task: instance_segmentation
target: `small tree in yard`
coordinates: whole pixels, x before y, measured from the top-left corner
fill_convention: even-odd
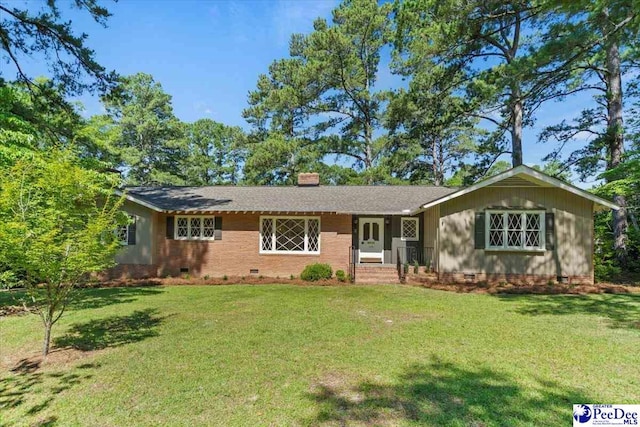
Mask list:
[[[71,151],[54,150],[48,154],[26,154],[12,165],[1,171],[3,177],[0,183],[0,262],[21,277],[27,291],[23,301],[25,308],[41,317],[44,328],[43,356],[49,353],[52,326],[60,319],[72,296],[74,287],[91,273],[101,271],[114,264],[114,258],[119,245],[114,232],[118,225],[126,224],[127,218],[120,210],[122,199],[113,196],[119,177],[103,173],[84,166]]]

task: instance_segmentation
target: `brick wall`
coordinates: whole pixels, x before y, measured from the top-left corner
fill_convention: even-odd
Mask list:
[[[207,275],[212,277],[231,276],[250,276],[250,269],[258,269],[258,274],[267,277],[288,277],[292,274],[298,276],[306,265],[317,262],[327,263],[331,265],[334,271],[340,269],[348,271],[349,249],[351,242],[351,215],[321,215],[321,250],[319,255],[271,254],[259,254],[259,214],[238,213],[217,215],[222,217],[222,239],[211,241],[195,241],[166,239],[166,215],[159,215],[156,234],[157,262],[157,275],[162,276],[179,276],[181,268],[188,268],[190,276],[199,277]]]

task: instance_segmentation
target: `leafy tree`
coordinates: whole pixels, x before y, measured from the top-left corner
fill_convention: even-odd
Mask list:
[[[443,73],[435,67],[429,68],[427,73],[415,73],[407,91],[401,89],[391,95],[391,100],[386,112],[386,125],[390,130],[390,155],[385,161],[392,164],[390,168],[396,175],[414,183],[444,184],[446,175],[457,170],[459,164],[475,150],[474,138],[479,135],[479,130],[475,128],[476,121],[467,114],[465,100],[452,94],[446,86]]]
[[[119,245],[113,232],[125,219],[120,211],[121,199],[114,198],[113,191],[118,183],[115,175],[101,173],[85,168],[71,150],[53,150],[45,154],[36,153],[23,155],[12,166],[2,169],[3,178],[0,187],[0,258],[10,266],[13,273],[19,274],[27,290],[24,304],[40,316],[44,327],[43,355],[48,355],[52,327],[60,318],[68,305],[75,286],[86,279],[87,274],[100,271],[114,264],[114,257]]]
[[[134,75],[121,78],[119,85],[107,96],[102,99],[108,115],[119,130],[119,137],[113,142],[113,147],[121,159],[121,169],[125,172],[127,183],[142,185],[165,184],[184,184],[184,176],[179,167],[181,159],[185,158],[184,126],[174,115],[170,96],[164,92],[161,85],[148,74],[139,73]],[[105,126],[112,126],[104,119]]]
[[[296,185],[298,173],[313,171],[319,172],[322,155],[314,144],[308,144],[306,140],[295,138],[290,138],[275,132],[268,132],[264,138],[258,142],[252,142],[248,144],[248,155],[244,165],[243,182],[256,185]]]
[[[483,179],[500,174],[508,170],[512,167],[510,162],[503,160],[498,160],[492,164],[486,172],[480,177],[478,176],[476,168],[470,164],[464,164],[446,181],[446,185],[456,187],[472,185],[481,179]]]
[[[245,136],[241,128],[227,126],[209,119],[202,119],[186,126],[186,148],[187,156],[183,160],[183,172],[188,185],[238,184],[240,176],[240,169],[244,158]]]
[[[400,52],[405,72],[410,74],[417,68],[423,71],[425,64],[445,68],[449,73],[447,80],[451,88],[464,93],[468,100],[469,113],[492,125],[494,132],[477,147],[482,157],[480,166],[486,170],[502,154],[510,154],[513,167],[523,164],[522,147],[523,127],[533,122],[533,113],[545,101],[566,95],[566,88],[561,83],[566,76],[559,70],[553,73],[548,71],[557,57],[556,52],[540,51],[549,26],[559,18],[553,8],[543,7],[545,2],[526,0],[471,0],[409,0],[398,5],[397,12],[397,26],[396,47]]]
[[[615,168],[611,169],[603,174],[606,182],[594,190],[597,194],[603,197],[610,198],[617,194],[625,197],[627,211],[631,224],[627,232],[626,240],[627,258],[625,264],[620,264],[614,243],[616,238],[612,212],[599,213],[596,217],[596,231],[595,272],[598,279],[603,280],[611,280],[625,273],[622,278],[628,278],[629,273],[640,274],[640,227],[638,223],[638,217],[640,213],[640,149],[636,148],[626,154],[623,162]]]
[[[566,70],[577,77],[572,81],[575,91],[590,91],[594,93],[595,106],[586,108],[571,124],[566,122],[547,128],[542,135],[543,140],[557,139],[561,144],[548,158],[560,160],[566,145],[578,134],[593,136],[587,144],[569,154],[566,160],[567,167],[575,167],[582,178],[601,172],[619,169],[624,159],[625,143],[625,129],[623,125],[623,75],[639,65],[638,37],[640,33],[640,18],[636,0],[606,0],[586,1],[579,0],[573,2],[557,1],[568,18],[565,22],[556,24],[554,32],[558,35],[548,44],[559,47],[570,53],[569,59],[560,61],[556,68]],[[619,263],[623,266],[627,261],[626,235],[628,228],[626,197],[621,194],[612,194],[614,201],[623,208],[613,212],[614,247]],[[616,174],[608,173],[603,175],[608,182],[619,179]],[[631,89],[630,94],[638,93]],[[633,84],[627,87],[633,89]]]
[[[35,103],[40,99],[50,102],[53,98],[47,100],[48,93],[43,93],[38,89],[42,84],[29,75],[24,63],[25,57],[40,57],[48,64],[54,86],[64,95],[77,94],[85,90],[99,89],[105,91],[115,80],[115,73],[106,71],[95,59],[95,53],[86,45],[87,35],[74,32],[71,21],[65,21],[59,7],[61,2],[54,0],[38,3],[38,9],[28,7],[29,3],[8,2],[4,1],[0,2],[0,55],[3,61],[13,65],[17,73],[17,80],[39,93],[34,98]],[[93,18],[98,24],[105,26],[110,13],[96,0],[74,0],[73,5]],[[6,77],[7,68],[0,68],[0,80]]]
[[[317,155],[313,162],[321,162],[326,155],[336,155],[340,159],[348,159],[357,170],[369,171],[365,176],[369,183],[381,180],[372,171],[384,152],[385,140],[377,137],[376,133],[380,128],[381,94],[375,90],[381,51],[386,42],[385,35],[388,27],[390,4],[379,5],[375,0],[347,0],[334,10],[331,25],[324,18],[314,21],[314,31],[308,35],[293,34],[290,44],[290,58],[274,62],[270,68],[268,76],[260,76],[257,89],[249,95],[249,107],[243,114],[253,124],[263,142],[266,137],[264,132],[276,132],[286,138],[290,150],[305,149],[305,158],[312,154]]]
[[[43,78],[37,78],[37,87],[30,92],[24,83],[12,83],[0,82],[0,165],[10,163],[19,152],[45,150],[54,147],[66,146],[74,143],[77,132],[83,124],[83,120],[76,110],[76,106],[66,101],[51,81]],[[37,102],[32,95],[37,97]]]

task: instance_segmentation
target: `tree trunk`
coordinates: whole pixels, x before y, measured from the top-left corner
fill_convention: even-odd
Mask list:
[[[42,354],[45,358],[48,354],[50,349],[50,341],[51,335],[52,323],[48,321],[44,322],[45,330],[44,338],[43,343]]]
[[[621,80],[621,60],[618,45],[612,34],[606,41],[607,97],[608,117],[607,130],[609,156],[608,169],[613,169],[619,166],[622,161],[624,150],[622,87]],[[613,212],[614,249],[618,260],[622,266],[626,263],[627,250],[626,246],[628,222],[627,217],[626,201],[623,195],[615,194],[613,200],[622,208]],[[609,24],[608,10],[604,10],[605,17],[604,22]],[[607,27],[604,34],[608,32]]]
[[[439,161],[438,148],[437,150],[438,143],[435,138],[432,145],[432,154],[433,160],[432,167],[433,179],[434,185],[438,186],[442,185],[440,178],[439,169],[440,171]]]
[[[516,167],[523,164],[522,141],[523,113],[523,103],[520,95],[520,89],[516,87],[512,88],[512,124],[511,128],[512,146],[512,167]]]
[[[371,126],[368,122],[365,125],[365,161],[364,163],[365,171],[369,171],[373,165],[373,156],[372,137],[372,133]],[[367,173],[367,184],[369,185],[373,184],[373,178],[370,173]]]

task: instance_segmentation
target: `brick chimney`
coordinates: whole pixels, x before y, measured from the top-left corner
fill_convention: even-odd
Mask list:
[[[317,173],[301,173],[299,174],[298,175],[298,186],[300,187],[304,187],[319,186],[320,182],[319,174]]]

